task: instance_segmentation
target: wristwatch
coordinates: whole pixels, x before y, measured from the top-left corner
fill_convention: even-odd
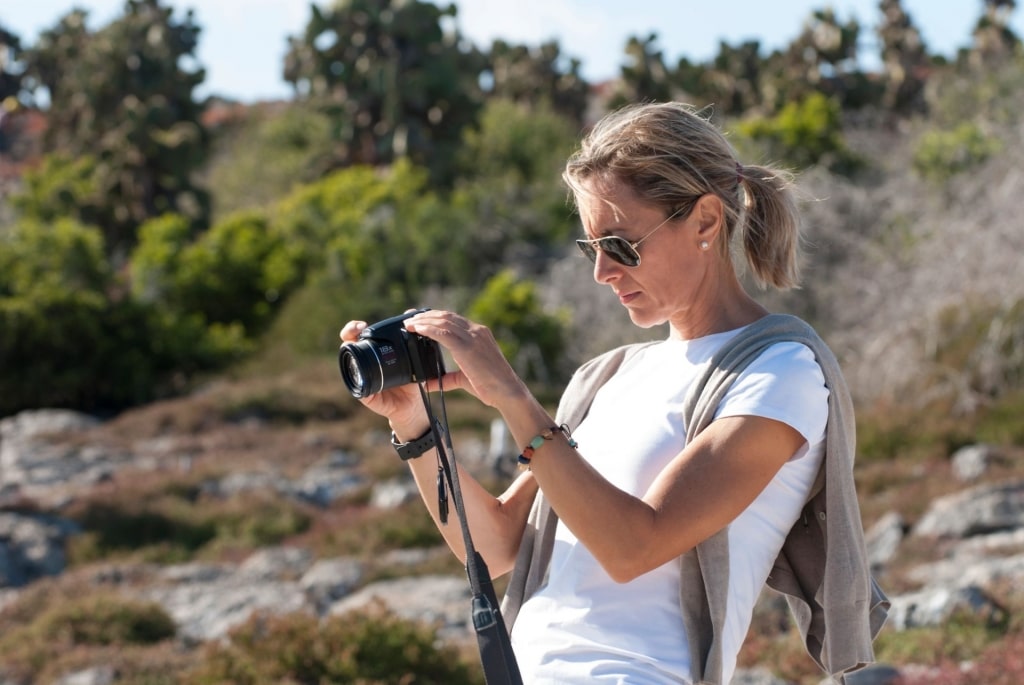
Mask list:
[[[440,426],[436,424],[427,430],[423,435],[416,439],[405,443],[399,443],[395,432],[391,432],[391,443],[402,460],[408,460],[420,457],[422,454],[436,446],[435,429],[440,430]]]

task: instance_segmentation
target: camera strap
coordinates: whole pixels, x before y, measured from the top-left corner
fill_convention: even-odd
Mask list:
[[[463,502],[447,418],[441,369],[437,375],[443,424],[436,419],[424,383],[418,383],[421,395],[435,440],[439,463],[438,482],[439,511],[442,523],[446,523],[449,491],[463,536],[466,553],[466,568],[471,590],[471,615],[487,685],[522,685],[522,679],[487,566],[473,544]],[[419,378],[425,378],[420,369],[414,369]],[[414,366],[419,366],[419,359],[413,359]]]

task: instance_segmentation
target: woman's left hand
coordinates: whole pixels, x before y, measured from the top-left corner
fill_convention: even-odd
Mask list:
[[[445,389],[462,389],[472,394],[487,406],[496,407],[502,402],[526,390],[525,386],[505,358],[489,328],[452,312],[440,310],[427,310],[405,321],[405,329],[435,341],[448,350],[459,369],[445,374],[443,380]],[[437,380],[428,382],[428,389],[437,390]]]

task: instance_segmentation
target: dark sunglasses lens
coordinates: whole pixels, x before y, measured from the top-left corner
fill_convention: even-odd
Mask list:
[[[596,262],[596,249],[592,243],[586,240],[579,239],[575,241],[583,255],[592,262]]]
[[[610,236],[595,240],[586,240],[580,239],[575,242],[583,254],[592,262],[596,262],[598,248],[616,262],[625,266],[632,267],[639,265],[639,257],[635,250],[625,239],[615,236]]]
[[[639,257],[635,250],[625,239],[615,236],[611,236],[600,239],[600,247],[602,251],[617,262],[628,267],[633,267],[639,264]]]

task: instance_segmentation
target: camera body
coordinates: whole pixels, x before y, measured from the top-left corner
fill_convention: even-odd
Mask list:
[[[389,388],[439,377],[444,371],[443,357],[439,345],[434,341],[406,330],[403,321],[428,309],[419,309],[383,320],[368,326],[360,333],[357,341],[345,343],[339,348],[339,368],[342,378],[353,397],[364,398]]]

